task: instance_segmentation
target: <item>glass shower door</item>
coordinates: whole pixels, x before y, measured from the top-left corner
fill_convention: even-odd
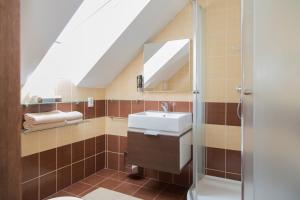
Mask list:
[[[204,139],[203,135],[204,135],[203,127],[204,121],[204,112],[203,87],[204,79],[202,78],[203,72],[202,64],[203,60],[202,53],[202,17],[201,8],[196,0],[193,3],[193,25],[194,29],[193,46],[193,184],[189,192],[188,199],[197,199],[198,189],[198,184],[201,179],[204,175],[204,147],[203,143]]]

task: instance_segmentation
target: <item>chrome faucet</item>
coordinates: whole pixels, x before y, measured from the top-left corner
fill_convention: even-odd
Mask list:
[[[161,107],[164,112],[168,112],[169,107],[167,102],[162,102],[161,105]]]

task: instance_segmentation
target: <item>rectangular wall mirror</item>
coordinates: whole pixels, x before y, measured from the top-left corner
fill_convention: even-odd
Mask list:
[[[165,91],[174,92],[187,92],[192,90],[192,77],[191,68],[190,39],[181,39],[179,40],[175,40],[159,43],[149,43],[144,45],[144,69],[143,73],[144,79],[144,91],[149,92],[151,91],[156,92]]]

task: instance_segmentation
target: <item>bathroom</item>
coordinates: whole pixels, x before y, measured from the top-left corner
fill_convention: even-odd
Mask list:
[[[297,76],[300,72],[297,66],[300,62],[298,50],[300,30],[296,20],[299,14],[300,3],[293,0],[282,1],[277,0],[73,0],[3,0],[0,4],[0,68],[0,109],[1,113],[0,124],[3,128],[0,134],[0,200],[161,200],[165,199],[212,200],[275,200],[280,199],[299,200],[299,143],[297,116],[300,97],[295,91],[300,90]]]

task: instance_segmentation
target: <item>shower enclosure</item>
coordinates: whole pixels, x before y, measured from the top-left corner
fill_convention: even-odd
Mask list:
[[[239,113],[237,105],[240,103],[240,95],[235,89],[241,85],[240,46],[240,14],[241,6],[240,1],[193,0],[193,25],[194,29],[193,44],[193,184],[188,193],[188,199],[193,200],[197,200],[216,199],[220,200],[224,199],[237,200],[241,200],[241,171],[231,171],[226,163],[231,162],[225,157],[234,151],[235,155],[241,154],[241,124],[230,122],[228,114],[231,108],[235,119]],[[219,156],[213,157],[221,152],[225,166],[212,166],[220,161]],[[208,156],[212,155],[212,159],[208,162]],[[233,131],[236,136],[232,139]]]

